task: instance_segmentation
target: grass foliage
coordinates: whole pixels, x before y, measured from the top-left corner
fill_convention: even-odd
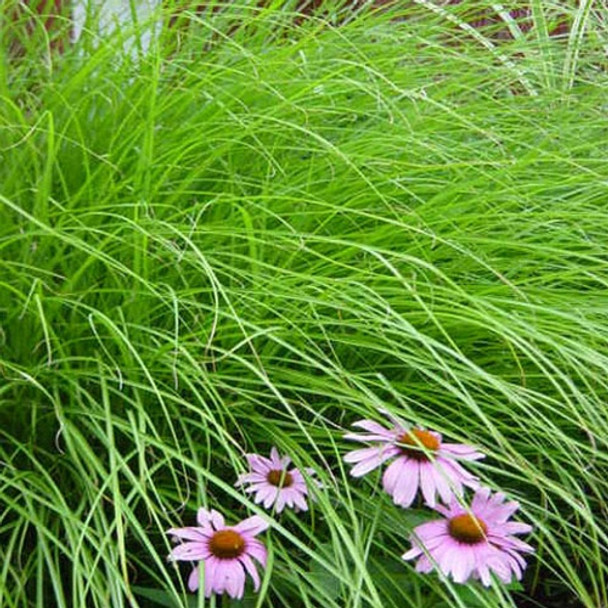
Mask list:
[[[4,55],[0,70],[0,606],[201,606],[215,603],[186,593],[183,570],[166,563],[168,527],[191,523],[201,503],[224,511],[231,522],[260,510],[232,485],[244,467],[243,453],[277,446],[299,465],[314,468],[325,484],[310,514],[283,513],[265,539],[272,554],[261,592],[231,606],[392,607],[607,606],[608,492],[608,224],[605,20],[593,3],[532,2],[535,27],[525,33],[505,14],[499,28],[512,28],[509,41],[469,27],[461,7],[420,1],[379,12],[346,10],[338,3],[295,26],[292,2],[231,2],[225,10],[182,14],[181,30],[156,29],[147,52],[140,45],[145,22],[100,36],[92,13],[82,38],[61,56],[44,49],[42,33],[19,59]],[[383,495],[377,475],[353,482],[341,458],[350,447],[341,435],[359,417],[379,418],[379,407],[478,447],[489,455],[475,470],[485,482],[522,502],[521,520],[534,524],[536,552],[522,585],[484,589],[441,582],[436,575],[418,575],[402,559],[411,530],[428,512],[398,509]],[[547,34],[567,9],[572,29],[560,38]]]

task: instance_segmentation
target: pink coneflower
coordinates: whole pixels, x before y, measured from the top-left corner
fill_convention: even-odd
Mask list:
[[[226,526],[222,515],[214,510],[209,511],[201,507],[197,514],[198,527],[171,528],[166,533],[184,541],[173,549],[169,556],[170,561],[204,561],[205,596],[209,598],[212,592],[220,594],[227,592],[229,596],[239,599],[243,597],[246,573],[252,577],[256,592],[260,584],[260,579],[252,558],[256,559],[264,567],[266,563],[267,555],[265,547],[255,536],[268,528],[268,524],[259,516],[252,516],[232,527]],[[199,569],[196,565],[189,578],[187,587],[194,592],[199,586]]]
[[[485,457],[471,446],[463,444],[443,443],[441,434],[419,428],[408,428],[398,420],[387,413],[394,425],[390,430],[371,420],[362,420],[352,424],[368,432],[363,434],[350,433],[345,436],[346,439],[362,442],[375,442],[379,445],[350,452],[345,457],[346,462],[356,464],[351,471],[351,476],[360,477],[377,468],[390,459],[396,458],[387,468],[383,476],[383,487],[392,497],[395,504],[408,508],[415,499],[418,489],[421,489],[425,502],[432,507],[436,504],[436,494],[447,504],[454,494],[462,495],[463,484],[473,488],[478,487],[477,478],[465,470],[456,460],[459,459],[473,461]]]
[[[514,575],[519,581],[527,564],[520,553],[532,553],[534,548],[512,535],[529,533],[533,528],[526,524],[507,521],[520,506],[516,501],[504,502],[505,494],[497,493],[492,496],[487,488],[481,488],[476,493],[469,510],[462,506],[454,498],[448,507],[438,506],[434,508],[447,518],[416,526],[412,540],[413,548],[402,556],[406,560],[418,558],[416,571],[427,573],[437,567],[446,576],[451,576],[456,583],[464,583],[471,577],[480,579],[485,587],[491,584],[491,572],[495,573],[502,582],[509,583]]]
[[[290,458],[286,456],[280,457],[277,449],[273,447],[270,453],[270,458],[255,454],[247,454],[246,456],[251,472],[240,475],[235,485],[250,484],[244,491],[251,493],[255,493],[254,502],[258,504],[262,502],[264,507],[268,509],[273,505],[277,513],[281,512],[285,506],[305,511],[308,509],[306,498],[308,494],[308,490],[305,479],[299,470],[295,468],[288,469],[291,462]],[[305,469],[309,476],[315,474],[313,469]]]

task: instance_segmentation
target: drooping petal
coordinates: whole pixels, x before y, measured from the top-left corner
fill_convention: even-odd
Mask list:
[[[167,530],[166,534],[174,536],[178,539],[199,542],[203,542],[209,539],[211,535],[211,531],[208,532],[200,527],[185,527],[183,528],[172,528]]]
[[[382,452],[382,447],[369,447],[355,450],[348,452],[344,457],[344,461],[350,464],[358,463],[379,457]]]
[[[395,455],[399,453],[398,449],[368,448],[353,451],[345,455],[344,460],[349,463],[358,462],[350,471],[351,476],[356,477],[360,477],[379,467],[385,462]]]
[[[275,509],[277,513],[281,513],[285,506],[286,501],[285,498],[285,492],[281,491],[279,491],[275,504]]]
[[[243,554],[238,558],[241,563],[247,572],[251,577],[253,579],[254,589],[256,592],[259,588],[260,584],[260,579],[259,574],[251,558],[248,554]]]
[[[271,449],[270,455],[270,459],[272,466],[273,469],[281,469],[282,467],[281,459],[278,452],[277,448],[273,446]]]
[[[442,443],[441,447],[441,451],[447,453],[452,456],[465,460],[473,461],[485,458],[484,454],[478,451],[472,446],[464,444],[446,443]]]
[[[403,464],[400,477],[395,485],[392,495],[394,503],[405,508],[409,507],[414,500],[418,490],[419,484],[419,463],[413,460],[408,460]]]
[[[247,493],[256,493],[256,497],[255,502],[259,502],[257,499],[257,494],[267,488],[267,484],[254,484],[243,489]]]
[[[199,586],[200,578],[199,569],[196,565],[189,576],[188,581],[188,587],[191,592],[195,592]]]
[[[490,517],[497,522],[504,523],[508,519],[518,510],[520,506],[518,502],[514,501],[511,501],[501,505],[493,505],[490,507],[491,509]]]
[[[526,524],[518,522],[510,522],[503,524],[503,531],[508,534],[525,534],[530,533],[533,529],[531,525]]]
[[[500,580],[506,584],[510,583],[512,578],[512,573],[508,563],[504,556],[499,555],[495,555],[487,560],[488,567],[497,575]]]
[[[490,572],[488,566],[484,563],[480,563],[477,567],[477,572],[483,585],[488,588],[491,584],[491,577]]]
[[[307,496],[308,492],[307,485],[303,482],[295,482],[286,490],[288,490],[292,493],[299,494],[303,496]]]
[[[277,498],[280,492],[279,488],[273,486],[269,486],[268,491],[264,499],[263,505],[267,510],[273,505]]]
[[[210,554],[209,547],[207,542],[185,542],[173,548],[168,556],[171,561],[199,561],[207,558]]]
[[[288,471],[291,476],[292,480],[292,487],[297,486],[301,486],[306,487],[306,483],[304,478],[301,472],[297,469],[292,469]]]
[[[261,565],[265,567],[267,560],[267,551],[264,545],[258,540],[254,539],[247,542],[246,547],[246,554],[252,557],[258,561]]]
[[[414,546],[409,550],[402,555],[402,559],[407,560],[405,561],[409,560],[414,559],[419,556],[423,553],[423,551],[420,547],[416,546]]]
[[[302,493],[298,492],[294,492],[293,495],[293,500],[295,504],[299,509],[303,511],[307,511],[308,510],[308,506],[306,501]]]
[[[475,494],[473,500],[471,504],[471,510],[475,512],[481,512],[481,510],[486,508],[490,494],[490,489],[485,487],[481,487]]]
[[[251,493],[258,492],[267,488],[269,484],[256,482],[245,488],[243,489],[247,493]]]
[[[506,499],[506,495],[502,492],[498,491],[493,494],[491,494],[486,502],[490,505],[499,507],[502,506]]]
[[[240,522],[240,523],[233,527],[233,529],[241,534],[246,538],[250,538],[267,529],[270,525],[262,517],[255,515]]]
[[[452,489],[444,471],[439,468],[440,463],[438,462],[434,465],[428,462],[431,466],[424,473],[433,476],[435,486],[439,495],[444,503],[449,503],[455,493]],[[457,480],[453,480],[454,485],[458,484]]]
[[[506,554],[505,557],[512,572],[516,579],[516,580],[520,580],[523,574],[522,567],[520,564],[519,560],[515,558],[515,556],[510,554]],[[525,561],[524,564],[525,566]]]
[[[284,488],[281,493],[284,498],[286,506],[290,508],[295,508],[294,499],[294,494],[298,492],[291,487],[287,488]]]
[[[494,533],[489,534],[489,541],[497,547],[506,551],[513,552],[533,553],[534,549],[533,547],[516,537],[512,536],[506,536]]]
[[[266,482],[267,476],[260,473],[254,472],[245,474],[240,474],[234,486],[239,486],[246,483],[262,483]]]
[[[257,493],[254,500],[256,504],[263,503],[265,508],[269,508],[272,504],[276,498],[278,494],[278,488],[270,485],[266,485],[256,489]],[[245,491],[253,491],[250,487]]]
[[[393,442],[396,438],[397,434],[394,429],[387,429],[376,422],[371,420],[361,420],[353,423],[352,427],[363,428],[368,434],[352,433],[345,434],[344,438],[349,440],[360,441],[366,441]]]
[[[240,599],[244,596],[244,591],[246,575],[243,567],[239,560],[235,559],[225,559],[221,566],[221,574],[224,580],[224,588],[230,597],[236,599]]]
[[[390,495],[392,495],[398,482],[403,470],[403,467],[408,463],[408,459],[404,457],[401,457],[392,462],[385,470],[382,481],[384,490]]]
[[[457,556],[452,565],[452,572],[454,581],[458,583],[465,583],[471,576],[475,567],[475,559],[473,555],[470,551],[460,551]]]
[[[415,568],[417,572],[424,573],[429,573],[433,570],[434,566],[431,562],[426,555],[422,555],[418,561]]]
[[[424,500],[427,506],[434,508],[436,504],[436,498],[437,490],[433,474],[428,474],[425,468],[421,467],[420,472],[420,486]]]
[[[220,513],[215,510],[208,510],[204,508],[200,508],[197,513],[197,521],[199,525],[204,528],[211,527],[215,530],[221,530],[225,525],[224,518]]]
[[[457,501],[457,497],[453,496],[448,506],[437,504],[433,509],[448,518],[452,517],[465,512]]]
[[[209,559],[205,560],[204,567],[205,597],[210,597],[213,592],[222,594],[224,590],[223,585],[223,580],[219,571],[220,567],[220,560],[212,556]]]
[[[432,561],[434,561],[439,569],[444,575],[448,576],[451,568],[451,559],[452,539],[448,538],[433,550],[429,551]]]
[[[447,526],[445,520],[435,520],[418,525],[415,529],[415,534],[425,545],[430,539],[447,534]]]
[[[396,431],[400,434],[408,430],[409,425],[402,420],[387,409],[385,408],[380,408],[379,410],[384,416],[390,420],[395,427]]]
[[[246,454],[246,458],[249,465],[251,471],[259,473],[263,475],[267,474],[273,467],[271,460],[260,455],[256,454]]]
[[[457,479],[471,487],[473,486],[478,487],[479,485],[476,477],[465,469],[457,462],[442,456],[436,460],[440,463],[446,476],[452,479]]]

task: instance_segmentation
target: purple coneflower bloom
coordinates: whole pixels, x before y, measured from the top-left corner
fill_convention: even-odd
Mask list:
[[[258,504],[262,502],[264,507],[268,509],[273,505],[277,513],[281,512],[285,506],[305,511],[308,510],[306,499],[308,491],[305,479],[299,470],[295,468],[288,469],[291,462],[290,458],[286,456],[280,457],[277,449],[273,447],[270,453],[270,458],[255,454],[247,454],[246,456],[251,472],[240,475],[235,485],[252,484],[244,490],[249,493],[255,493],[254,502]],[[305,469],[309,476],[314,474],[314,469]]]
[[[246,572],[252,577],[256,592],[260,584],[260,579],[252,558],[256,559],[262,566],[266,566],[267,552],[263,544],[254,537],[268,528],[268,524],[259,516],[252,516],[233,526],[226,526],[223,516],[215,510],[209,511],[201,507],[197,514],[198,527],[172,528],[166,532],[182,542],[171,551],[168,559],[176,561],[204,561],[205,596],[209,598],[212,592],[220,594],[227,592],[232,598],[243,598]],[[199,569],[196,565],[189,578],[187,587],[194,592],[199,586]]]
[[[480,579],[484,586],[490,586],[492,571],[505,583],[510,583],[513,574],[519,581],[527,564],[520,553],[532,553],[534,548],[512,535],[529,533],[533,528],[526,524],[507,521],[520,506],[516,501],[504,502],[505,494],[495,493],[492,497],[488,488],[481,488],[476,493],[469,510],[462,506],[454,498],[448,507],[439,505],[434,508],[446,518],[423,524],[415,528],[412,540],[413,548],[402,556],[406,560],[418,558],[416,571],[427,573],[437,568],[458,583],[464,583],[471,577]]]
[[[355,464],[351,471],[351,476],[360,477],[377,468],[390,459],[396,458],[387,468],[383,476],[383,487],[392,497],[395,504],[408,508],[414,500],[419,487],[428,506],[435,507],[437,493],[444,502],[448,503],[454,494],[462,495],[463,484],[473,488],[478,488],[477,478],[465,470],[456,460],[459,459],[473,461],[485,457],[471,446],[463,444],[443,443],[441,434],[419,428],[408,428],[400,421],[387,413],[393,423],[393,428],[387,429],[373,420],[362,420],[352,424],[368,432],[362,434],[352,433],[345,435],[346,439],[362,442],[375,442],[380,445],[352,451],[345,456],[345,462]]]

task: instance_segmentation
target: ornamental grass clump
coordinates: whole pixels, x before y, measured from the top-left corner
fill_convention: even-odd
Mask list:
[[[599,2],[535,2],[527,32],[507,17],[512,3],[480,2],[514,37],[496,43],[492,33],[468,27],[472,3],[433,0],[385,2],[383,11],[349,11],[341,0],[293,28],[296,2],[205,2],[206,11],[179,11],[184,27],[169,29],[172,1],[150,18],[105,35],[96,25],[99,2],[87,2],[86,28],[62,56],[32,43],[15,63],[0,51],[0,606],[84,606],[88,608],[208,605],[202,581],[196,598],[188,597],[187,576],[201,560],[167,565],[168,528],[194,525],[197,507],[216,508],[229,524],[272,513],[234,481],[248,470],[244,452],[288,451],[307,482],[309,511],[297,513],[286,505],[258,538],[268,547],[269,558],[257,596],[248,572],[242,606],[405,608],[608,607],[608,343],[608,205],[606,58],[608,24]],[[514,535],[536,547],[521,582],[506,587],[492,568],[490,590],[471,575],[468,586],[437,568],[423,575],[401,558],[417,525],[445,516],[426,508],[421,479],[411,509],[401,509],[382,488],[382,474],[404,455],[395,455],[361,478],[351,477],[342,456],[354,448],[394,447],[390,442],[342,442],[336,433],[365,417],[391,428],[375,408],[384,403],[413,426],[399,446],[413,454],[417,429],[420,452],[432,460],[449,441],[472,445],[487,460],[452,459],[467,472],[522,504],[512,518],[534,526],[534,536]],[[0,2],[0,48],[10,37],[12,6],[26,2]],[[564,17],[574,26],[560,41],[548,35]],[[304,470],[312,465],[326,486],[319,492]],[[474,488],[462,483],[462,507],[470,506]],[[225,589],[215,603],[236,605]],[[439,451],[431,434],[442,433]],[[435,487],[434,504],[445,502]]]

